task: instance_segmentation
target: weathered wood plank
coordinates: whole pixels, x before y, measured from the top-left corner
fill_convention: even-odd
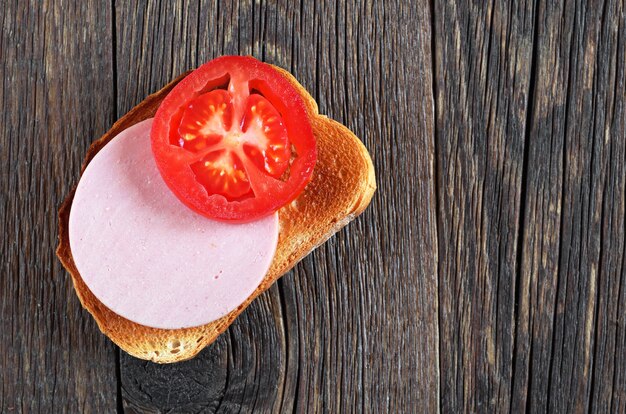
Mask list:
[[[624,362],[624,270],[624,141],[624,99],[624,4],[616,0],[597,5],[585,2],[540,2],[506,11],[497,1],[482,7],[454,3],[435,8],[436,89],[439,207],[442,408],[453,410],[508,410],[539,412],[602,411],[621,412],[625,385]],[[510,289],[510,280],[517,282],[517,303]],[[527,167],[521,150],[525,146],[528,152]],[[514,90],[506,89],[513,79]],[[500,131],[505,131],[504,147]]]
[[[504,412],[510,409],[513,365],[515,292],[518,263],[525,133],[531,76],[533,29],[535,7],[532,1],[513,2],[495,0],[487,2],[434,1],[434,26],[437,170],[439,263],[439,326],[441,393],[441,407],[444,412]]]
[[[438,403],[436,237],[434,184],[431,180],[434,156],[429,14],[427,2],[420,7],[380,2],[354,5],[348,2],[304,2],[300,4],[249,1],[212,3],[118,2],[116,9],[118,116],[179,73],[220,54],[249,54],[289,69],[319,102],[320,111],[346,124],[359,135],[370,149],[379,174],[379,194],[366,214],[309,257],[252,305],[219,340],[192,361],[172,366],[158,366],[121,355],[121,368],[124,403],[127,411],[183,410],[232,411],[377,411],[436,410]]]
[[[536,45],[537,79],[533,104],[529,152],[526,202],[524,208],[525,222],[518,325],[518,344],[515,395],[515,408],[529,407],[530,411],[579,412],[623,412],[626,408],[625,287],[626,283],[625,260],[626,112],[625,58],[626,32],[624,1],[608,0],[600,4],[585,1],[546,3],[539,8]]]
[[[109,4],[88,5],[84,2],[60,1],[8,1],[0,7],[2,34],[0,42],[0,102],[3,108],[0,114],[0,220],[2,227],[0,293],[0,412],[115,412],[117,395],[114,346],[101,335],[92,319],[82,308],[71,287],[71,281],[56,258],[57,230],[56,209],[76,181],[87,145],[106,130],[114,119],[111,57],[111,8]]]

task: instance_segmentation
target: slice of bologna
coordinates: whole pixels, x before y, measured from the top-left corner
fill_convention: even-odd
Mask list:
[[[151,118],[123,131],[98,152],[82,175],[73,200],[69,222],[70,245],[74,261],[82,279],[99,300],[116,313],[136,323],[155,328],[172,329],[203,325],[220,318],[236,308],[257,288],[268,270],[277,246],[278,234],[278,213],[247,224],[228,224],[207,219],[184,206],[171,192],[162,180],[152,156],[150,144]]]

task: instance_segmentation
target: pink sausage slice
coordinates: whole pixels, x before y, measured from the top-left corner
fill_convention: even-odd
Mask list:
[[[152,156],[149,136],[152,123],[150,118],[122,132],[103,148],[88,165],[78,185],[71,208],[69,223],[70,246],[76,266],[86,284],[99,300],[116,313],[132,321],[150,327],[170,329],[198,326],[220,318],[236,308],[257,288],[268,270],[277,246],[278,234],[278,213],[248,224],[228,224],[207,219],[184,206],[170,191],[162,180]]]

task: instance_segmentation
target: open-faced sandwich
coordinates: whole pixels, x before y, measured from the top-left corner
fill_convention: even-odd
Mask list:
[[[191,358],[223,332],[251,301],[314,249],[365,209],[376,188],[372,161],[362,142],[346,127],[318,113],[316,102],[287,71],[246,57],[224,55],[175,80],[136,106],[89,148],[78,185],[65,200],[59,212],[59,258],[71,276],[80,301],[93,316],[102,332],[129,354],[162,364]]]

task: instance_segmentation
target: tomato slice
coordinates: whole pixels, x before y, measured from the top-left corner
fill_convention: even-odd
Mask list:
[[[268,215],[295,199],[310,181],[317,156],[315,140],[301,96],[291,83],[272,67],[251,57],[224,56],[204,64],[181,81],[164,99],[156,113],[151,133],[152,148],[157,166],[166,184],[185,205],[210,218],[226,221],[246,222]]]

